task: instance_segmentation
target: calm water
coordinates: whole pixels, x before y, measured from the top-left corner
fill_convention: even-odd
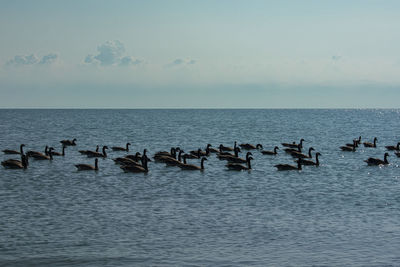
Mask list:
[[[19,266],[303,266],[400,266],[400,160],[391,151],[389,159],[390,165],[385,167],[369,167],[362,161],[372,156],[383,158],[384,145],[395,145],[400,139],[400,110],[0,110],[0,149],[18,149],[20,143],[27,144],[26,150],[43,150],[45,145],[53,146],[60,152],[59,140],[77,138],[77,146],[67,148],[65,157],[59,157],[50,162],[31,161],[27,171],[0,169],[0,265]],[[125,174],[110,159],[126,153],[109,151],[109,158],[99,160],[99,172],[76,172],[74,164],[95,162],[78,153],[78,149],[94,149],[95,145],[122,146],[129,141],[132,145],[130,154],[147,148],[150,154],[178,145],[187,151],[196,149],[210,143],[216,146],[221,143],[232,146],[234,141],[263,144],[268,151],[282,142],[297,141],[304,137],[306,148],[312,146],[322,154],[320,167],[306,167],[300,172],[278,172],[273,166],[279,163],[294,163],[290,157],[281,152],[278,156],[265,156],[254,150],[253,171],[239,172],[227,171],[224,164],[213,155],[205,163],[205,172],[190,172],[150,162],[148,174]],[[337,148],[360,135],[367,142],[378,136],[378,148],[361,148],[356,152],[342,152]],[[0,155],[0,161],[13,156]],[[198,160],[189,160],[198,165]]]

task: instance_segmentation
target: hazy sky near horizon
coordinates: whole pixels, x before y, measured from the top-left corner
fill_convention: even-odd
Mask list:
[[[233,0],[209,1],[160,1],[107,1],[103,0],[69,1],[36,1],[2,0],[0,4],[0,107],[110,107],[131,108],[154,107],[247,107],[251,108],[364,107],[399,107],[400,87],[400,1],[343,0],[333,1],[237,1]]]

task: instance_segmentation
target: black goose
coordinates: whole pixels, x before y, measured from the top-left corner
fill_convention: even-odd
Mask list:
[[[386,153],[384,155],[384,160],[383,160],[376,158],[369,158],[366,160],[363,161],[365,162],[369,165],[386,165],[390,163],[388,162],[387,158],[389,155],[390,154]]]
[[[363,143],[364,147],[369,147],[376,148],[377,137],[375,137],[373,143],[367,142],[365,142]]]
[[[26,169],[29,164],[28,162],[28,158],[23,154],[21,154],[21,160],[17,160],[11,159],[3,161],[1,163],[2,166],[7,169]]]
[[[87,150],[79,150],[78,152],[82,154],[83,155],[87,155],[89,153],[95,152],[99,152],[99,145],[96,145],[96,150],[95,151]]]
[[[396,150],[400,150],[400,142],[398,142],[396,146],[385,146],[386,149],[391,151]]]
[[[48,146],[47,145],[45,146],[44,155],[42,152],[34,151],[31,150],[26,152],[26,155],[29,157],[34,157],[34,155],[36,155],[40,157],[43,156],[49,156],[48,150]]]
[[[277,150],[280,148],[277,146],[275,146],[273,151],[268,151],[264,150],[260,152],[264,155],[277,155]]]
[[[207,144],[207,146],[206,151],[208,147],[209,152],[212,153],[216,153],[220,152],[220,150],[215,148],[213,148],[211,144]]]
[[[125,165],[137,165],[141,166],[141,164],[139,162],[129,158],[123,157],[119,157],[112,160],[116,163],[114,164]]]
[[[28,156],[31,157],[36,160],[53,160],[52,152],[53,148],[52,147],[48,149],[48,155],[45,155],[41,153],[35,153]]]
[[[354,140],[353,143],[353,144],[354,145],[350,146],[345,145],[347,146],[342,146],[339,148],[343,151],[347,151],[352,152],[356,151],[356,142],[358,141]]]
[[[234,151],[235,154],[234,155],[228,152],[221,152],[217,154],[217,158],[219,158],[221,160],[227,160],[229,158],[234,157],[238,157],[238,154],[240,150],[237,146]]]
[[[98,160],[96,157],[95,161],[95,165],[93,166],[94,165],[84,164],[76,164],[75,166],[78,170],[79,171],[93,170],[96,171],[98,170]]]
[[[285,148],[284,151],[289,154],[294,153],[292,152],[297,152],[301,153],[302,151],[302,147],[299,145],[298,144],[296,149],[294,148]]]
[[[246,157],[246,159],[241,158],[237,157],[228,157],[227,160],[228,162],[233,163],[247,163],[249,156],[253,154],[251,152],[247,152]]]
[[[317,158],[321,155],[318,151],[315,155],[316,160],[315,162],[311,160],[304,160],[303,158],[301,164],[304,165],[320,166],[319,165],[319,158]]]
[[[206,159],[208,158],[204,157],[201,159],[201,165],[199,166],[191,164],[187,164],[186,161],[186,157],[183,157],[184,161],[184,163],[179,165],[178,166],[183,170],[202,170],[200,171],[204,170],[204,161],[208,160]]]
[[[182,164],[181,159],[182,161],[182,153],[184,153],[183,149],[182,151],[181,149],[178,154],[178,159],[172,158],[170,158],[164,161],[165,162],[167,166],[178,166]]]
[[[245,170],[251,170],[251,160],[253,160],[253,159],[250,155],[247,159],[247,166],[244,166],[238,163],[230,163],[226,164],[226,167],[230,170],[240,171]]]
[[[303,159],[298,159],[297,162],[298,163],[297,166],[295,166],[287,164],[280,164],[273,166],[275,167],[279,170],[278,171],[297,170],[302,170],[301,164],[302,160]]]
[[[66,146],[76,146],[76,142],[77,140],[75,137],[72,141],[70,140],[64,140],[60,141],[60,143]]]
[[[242,144],[238,145],[243,149],[248,150],[259,149],[263,149],[263,146],[260,144],[254,145],[247,143]]]
[[[65,150],[66,146],[64,144],[62,148],[62,153],[52,151],[52,153],[51,151],[52,156],[65,156]]]
[[[26,145],[22,144],[20,146],[20,151],[6,149],[2,151],[4,154],[22,154],[20,155],[24,154],[23,152],[23,147]]]
[[[113,151],[124,151],[129,152],[129,146],[132,145],[128,142],[127,144],[126,142],[126,146],[125,148],[123,147],[117,147],[115,146],[111,148]]]
[[[106,158],[107,156],[106,150],[108,149],[108,146],[103,146],[102,151],[102,153],[99,152],[89,151],[88,152],[86,155],[88,156],[86,157],[99,157]]]
[[[315,148],[311,147],[309,149],[308,155],[295,151],[291,153],[291,156],[297,158],[312,158],[311,150],[312,152],[314,149]]]
[[[143,157],[143,164],[142,166],[134,165],[124,165],[120,167],[124,172],[141,173],[146,173],[148,172],[147,157]]]
[[[136,152],[135,155],[127,155],[123,158],[127,158],[133,160],[137,162],[140,161],[142,157],[141,158],[141,154],[140,152]]]
[[[164,162],[170,158],[176,159],[176,150],[173,146],[171,149],[171,153],[163,151],[161,152],[157,152],[153,157],[153,158],[155,161],[156,162]]]
[[[303,138],[301,139],[299,144],[294,143],[296,142],[290,143],[282,143],[281,142],[282,146],[292,148],[297,148],[299,145],[301,149],[303,147],[303,143],[305,140]]]
[[[237,142],[235,140],[234,144],[234,148],[230,147],[227,147],[221,144],[220,143],[219,149],[220,147],[220,151],[234,151],[237,146]]]

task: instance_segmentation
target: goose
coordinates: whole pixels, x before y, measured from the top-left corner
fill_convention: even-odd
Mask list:
[[[51,152],[52,156],[65,156],[65,150],[66,146],[64,144],[62,148],[62,153],[56,152],[51,151],[53,152]]]
[[[86,157],[99,157],[106,158],[107,156],[106,149],[108,149],[108,146],[103,146],[102,151],[102,153],[99,152],[89,151],[88,152],[86,155],[88,156]]]
[[[96,150],[95,151],[87,150],[79,150],[78,152],[82,154],[83,155],[87,155],[88,153],[95,152],[99,152],[99,145],[96,145]]]
[[[21,159],[20,161],[18,160],[11,159],[3,161],[1,163],[2,166],[7,169],[26,169],[29,164],[28,163],[28,158],[23,154],[21,154]]]
[[[268,151],[264,150],[260,152],[264,155],[277,155],[277,150],[280,148],[277,146],[275,146],[273,151]]]
[[[257,149],[261,149],[259,148],[263,149],[263,146],[260,144],[254,145],[247,143],[243,144],[240,144],[239,146],[244,149],[248,150]]]
[[[302,148],[299,143],[297,146],[297,149],[293,148],[285,148],[284,151],[289,154],[294,153],[292,152],[297,152],[301,153],[302,152]]]
[[[208,158],[204,157],[201,159],[201,163],[200,167],[192,164],[187,164],[186,161],[186,157],[184,157],[184,163],[179,165],[178,166],[183,170],[202,170],[200,171],[204,170],[204,161],[208,160],[206,159]]]
[[[112,160],[116,163],[114,164],[127,165],[136,165],[140,166],[142,165],[138,162],[132,159],[124,157],[119,157]]]
[[[343,151],[348,151],[352,152],[356,151],[356,145],[357,141],[355,140],[353,140],[353,144],[354,145],[350,146],[345,145],[347,146],[342,146],[339,148]]]
[[[26,152],[26,155],[29,157],[33,157],[35,155],[39,157],[45,156],[49,156],[48,150],[48,146],[46,145],[45,147],[44,154],[40,152],[36,151],[32,151],[32,150]]]
[[[303,158],[301,164],[304,165],[308,165],[319,166],[319,159],[318,157],[322,155],[318,152],[315,155],[316,160],[315,162],[311,160],[304,160]]]
[[[398,157],[400,157],[400,152],[395,152],[395,155]]]
[[[207,144],[206,151],[207,149],[207,147],[210,153],[216,153],[220,152],[220,150],[215,148],[213,148],[211,144]]]
[[[20,146],[20,151],[6,149],[2,151],[4,154],[22,154],[20,155],[24,154],[23,152],[23,147],[26,145],[22,144]]]
[[[282,146],[292,148],[297,148],[299,145],[301,149],[303,145],[304,140],[305,141],[303,138],[301,139],[299,144],[296,144],[294,141],[292,144],[288,143],[282,143],[281,142]]]
[[[124,165],[120,167],[124,172],[142,173],[146,173],[148,172],[147,157],[144,157],[143,160],[143,164],[142,166],[132,165]]]
[[[59,142],[66,146],[76,146],[76,143],[74,143],[78,140],[75,138],[71,141],[72,140],[63,140]]]
[[[82,171],[91,170],[98,171],[98,160],[96,157],[95,162],[95,166],[87,164],[76,164],[75,167],[76,167],[78,171]]]
[[[251,170],[251,160],[253,160],[253,159],[250,155],[247,159],[247,167],[242,165],[238,163],[230,163],[226,164],[226,167],[230,170],[242,171],[243,170]]]
[[[156,153],[155,152],[155,156],[159,155],[163,155],[172,156],[178,151],[181,149],[178,147],[175,148],[173,147],[172,146],[170,152],[164,151],[160,151]]]
[[[181,160],[182,158],[182,153],[184,153],[183,149],[182,151],[181,149],[178,154],[178,159],[170,158],[166,159],[165,162],[167,166],[178,166],[182,164]]]
[[[234,152],[235,153],[234,155],[228,152],[221,152],[217,154],[217,157],[221,160],[225,160],[232,157],[238,157],[238,154],[240,150],[237,146]]]
[[[359,136],[358,140],[356,139],[357,144],[361,144],[361,138],[363,137]]]
[[[292,157],[301,158],[312,158],[312,156],[311,151],[316,150],[312,147],[310,147],[309,150],[308,155],[301,153],[297,151],[292,152],[291,155]]]
[[[133,160],[137,162],[140,161],[142,157],[141,158],[141,154],[140,152],[136,152],[135,155],[127,155],[123,158],[127,158]]]
[[[52,152],[53,148],[52,147],[48,149],[48,155],[45,155],[41,153],[35,154],[37,153],[29,155],[29,157],[31,157],[36,160],[53,160]]]
[[[219,149],[220,147],[220,151],[235,151],[233,150],[237,147],[237,143],[235,140],[234,144],[234,148],[231,147],[227,147],[221,144],[220,143]]]
[[[365,142],[363,143],[364,147],[371,147],[376,148],[377,137],[375,137],[373,143],[367,142]]]
[[[249,156],[253,154],[251,152],[247,152],[246,157],[246,159],[241,158],[237,157],[228,157],[227,160],[228,162],[233,163],[247,163]]]
[[[297,162],[297,167],[292,165],[286,164],[280,164],[273,166],[275,167],[279,170],[277,171],[295,170],[302,170],[302,166],[301,165],[302,159],[298,159]]]
[[[126,142],[126,146],[125,148],[123,147],[115,147],[115,146],[111,148],[113,151],[124,151],[128,152],[129,150],[129,146],[132,145],[128,142],[127,144]]]
[[[384,155],[384,160],[383,160],[376,158],[369,158],[366,160],[363,161],[365,162],[369,165],[386,165],[390,163],[388,162],[387,158],[389,155],[390,154],[386,153]]]
[[[400,150],[399,145],[400,147],[400,142],[398,142],[396,146],[386,146],[384,147],[388,150],[392,150],[390,151],[395,150]]]
[[[172,158],[176,159],[176,149],[172,147],[171,149],[171,153],[163,151],[161,152],[157,152],[153,157],[156,162],[163,162],[168,158]]]

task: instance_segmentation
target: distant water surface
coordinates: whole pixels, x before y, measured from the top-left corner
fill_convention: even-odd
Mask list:
[[[400,139],[400,110],[149,110],[4,110],[0,111],[0,149],[19,149],[19,144],[26,143],[26,150],[43,150],[46,144],[61,151],[59,140],[77,138],[77,146],[67,148],[65,157],[57,157],[51,162],[30,161],[30,166],[26,171],[0,169],[0,265],[11,266],[315,266],[400,266],[400,160],[390,151],[390,165],[383,167],[369,167],[362,161],[370,157],[382,158],[385,151],[384,145],[395,145]],[[225,161],[219,161],[213,154],[205,163],[205,172],[192,172],[151,162],[148,175],[124,173],[111,159],[126,153],[109,151],[108,159],[99,159],[99,172],[77,172],[73,164],[95,162],[77,153],[81,149],[95,149],[95,145],[124,146],[127,141],[132,144],[130,154],[147,149],[151,155],[160,150],[169,150],[171,146],[179,146],[187,151],[203,148],[209,143],[216,147],[221,143],[232,146],[234,142],[260,144],[269,150],[283,142],[297,141],[304,137],[306,150],[311,146],[322,154],[320,168],[307,166],[300,172],[277,172],[273,165],[280,163],[293,163],[292,159],[281,150],[277,156],[264,156],[258,151],[253,151],[253,170],[249,172],[226,171]],[[361,135],[369,143],[378,136],[378,148],[362,148],[354,152],[342,152],[338,147]],[[0,154],[0,160],[17,157]],[[196,165],[199,160],[189,160]]]

